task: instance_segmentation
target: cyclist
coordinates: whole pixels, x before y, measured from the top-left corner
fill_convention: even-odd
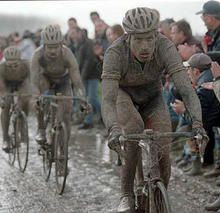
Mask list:
[[[62,95],[68,96],[72,96],[72,87],[75,95],[84,98],[85,94],[84,89],[80,76],[77,62],[71,50],[62,44],[63,40],[62,34],[59,26],[55,25],[48,25],[42,32],[42,38],[43,46],[41,46],[35,51],[32,59],[31,68],[31,80],[33,88],[33,93],[39,95],[50,91],[58,93],[62,93]],[[35,139],[40,145],[46,141],[45,130],[44,121],[43,123],[44,112],[39,109],[40,108],[36,106],[37,110],[38,130]],[[72,101],[63,101],[64,115],[64,121],[66,124],[68,131],[68,137],[70,134],[70,122],[72,107]]]
[[[161,91],[161,79],[162,71],[166,70],[171,77],[175,85],[182,97],[187,109],[190,113],[193,125],[192,130],[195,135],[199,133],[204,136],[205,134],[202,124],[200,103],[196,94],[192,88],[190,81],[182,64],[182,60],[176,50],[175,45],[164,36],[158,32],[159,18],[159,13],[157,10],[148,8],[135,8],[127,11],[123,20],[123,27],[127,33],[111,45],[106,52],[104,59],[102,78],[102,113],[106,127],[108,128],[109,134],[108,146],[112,149],[118,151],[120,148],[119,136],[123,133],[127,134],[138,133],[142,133],[145,128],[150,128],[162,132],[171,131],[169,116],[162,98]],[[118,208],[118,212],[133,212],[135,207],[133,187],[137,162],[141,154],[140,149],[136,143],[125,143],[125,165],[122,166],[121,179],[121,190],[122,194]],[[166,187],[168,186],[171,170],[169,151],[169,146],[164,146],[161,153],[159,164],[161,177]],[[161,145],[165,145],[169,144],[170,140],[159,141]]]
[[[11,91],[17,90],[21,94],[27,93],[30,89],[30,66],[28,61],[21,59],[21,52],[14,46],[10,46],[4,50],[4,56],[5,60],[0,66],[0,97],[1,95],[0,103],[2,108],[1,115],[1,120],[3,136],[3,145],[2,149],[6,152],[9,152],[9,148],[8,144],[9,138],[8,132],[9,126],[9,119],[10,119],[9,115],[10,105],[13,97],[8,97],[7,94],[13,92]],[[28,115],[29,96],[25,97],[19,98],[18,103],[23,111]]]

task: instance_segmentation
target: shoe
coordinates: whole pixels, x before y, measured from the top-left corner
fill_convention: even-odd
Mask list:
[[[220,196],[217,200],[212,203],[208,204],[205,206],[205,210],[210,211],[218,211],[220,208]]]
[[[11,152],[10,151],[9,142],[6,140],[3,141],[2,150],[5,151],[7,153]]]
[[[206,178],[211,178],[218,177],[220,174],[220,168],[218,167],[214,168],[214,169],[210,171],[205,173],[204,176]]]
[[[187,172],[191,170],[192,168],[192,164],[188,164],[186,167],[182,168],[183,172]]]
[[[120,198],[120,202],[117,210],[118,213],[133,213],[135,210],[135,202],[134,197],[130,196],[124,196]]]
[[[185,174],[191,176],[196,176],[202,174],[202,169],[201,171],[202,165],[200,159],[200,157],[195,157],[197,158],[193,160],[192,163],[192,169],[191,167],[190,171],[189,171]]]
[[[44,129],[40,129],[37,131],[37,135],[35,137],[35,141],[36,139],[37,143],[41,145],[42,144],[45,142],[46,142],[46,134]]]
[[[78,130],[89,129],[93,128],[93,124],[90,124],[84,123],[80,125],[79,124]]]
[[[192,164],[190,163],[192,162],[190,158],[184,158],[177,164],[178,168],[182,168],[187,166]]]

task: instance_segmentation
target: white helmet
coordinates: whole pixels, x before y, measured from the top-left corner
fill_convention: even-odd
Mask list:
[[[137,33],[145,33],[150,32],[156,30],[158,30],[159,25],[160,15],[158,11],[157,10],[144,7],[140,7],[132,9],[131,9],[127,11],[124,18],[122,23],[124,28],[126,32],[130,34]]]
[[[3,54],[6,61],[9,60],[16,60],[21,59],[21,51],[15,46],[11,46],[5,49]]]
[[[61,30],[60,29],[57,25],[48,25],[42,32],[41,34],[42,38],[44,44],[57,44],[62,43],[63,39]]]

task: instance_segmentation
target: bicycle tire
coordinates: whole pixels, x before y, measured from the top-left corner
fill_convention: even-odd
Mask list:
[[[16,156],[16,147],[15,142],[16,144],[15,139],[15,124],[13,120],[13,114],[11,114],[9,118],[9,137],[10,135],[9,142],[9,149],[8,158],[8,162],[11,166],[14,165],[15,160]]]
[[[171,206],[169,200],[168,194],[166,189],[163,183],[164,182],[158,181],[155,184],[155,189],[153,190],[153,194],[154,210],[155,213],[171,213]]]
[[[43,166],[43,171],[45,179],[45,181],[48,181],[50,177],[51,174],[52,164],[54,160],[54,146],[55,132],[53,128],[54,118],[53,110],[52,112],[46,108],[48,113],[46,115],[45,125],[47,126],[46,133],[47,143],[52,145],[49,147],[45,147],[45,150],[44,148],[42,156]]]
[[[28,126],[27,117],[23,111],[22,110],[15,121],[15,135],[17,154],[18,158],[19,170],[22,172],[24,172],[27,166],[29,153],[29,143]]]
[[[55,169],[56,183],[57,189],[56,191],[60,196],[63,192],[65,187],[68,170],[68,141],[67,130],[66,126],[64,122],[62,122],[60,126],[56,128],[55,145]]]
[[[48,181],[50,177],[52,165],[52,155],[51,151],[47,150],[44,150],[43,155],[42,153],[43,168],[43,172],[45,177],[45,181]]]

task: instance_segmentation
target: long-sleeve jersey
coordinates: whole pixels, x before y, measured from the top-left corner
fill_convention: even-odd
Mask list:
[[[106,51],[104,59],[102,79],[103,79],[102,84],[103,89],[102,94],[102,112],[105,124],[109,128],[118,124],[117,118],[116,105],[118,90],[120,88],[127,92],[130,96],[133,102],[138,105],[147,105],[152,99],[161,94],[161,79],[162,71],[166,70],[171,77],[177,89],[182,97],[186,107],[190,114],[193,121],[202,121],[201,114],[201,108],[199,100],[192,86],[185,69],[183,66],[182,61],[173,43],[168,40],[165,36],[158,34],[156,45],[152,60],[145,63],[144,67],[138,62],[132,54],[126,39],[127,39],[127,35],[125,35],[118,40]]]

